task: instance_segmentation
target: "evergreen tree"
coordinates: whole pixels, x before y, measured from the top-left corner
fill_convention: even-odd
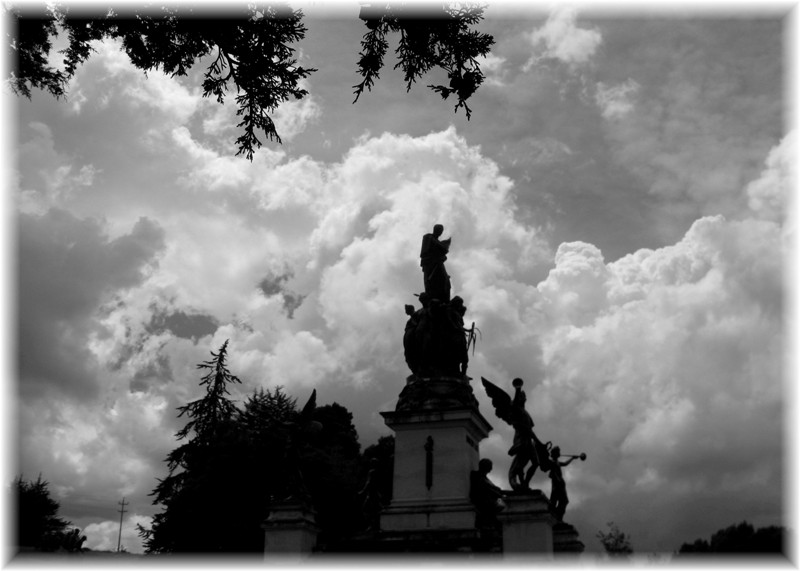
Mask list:
[[[235,521],[231,521],[231,508],[237,506],[238,479],[241,474],[241,456],[247,442],[234,430],[238,410],[229,397],[229,385],[241,381],[226,368],[227,340],[217,353],[211,352],[213,358],[198,365],[199,369],[208,371],[199,384],[207,389],[203,397],[178,408],[180,417],[187,416],[188,422],[176,435],[177,440],[186,440],[166,457],[169,475],[159,482],[151,495],[155,496],[153,504],[163,506],[164,510],[154,516],[151,530],[138,527],[148,552],[214,552],[235,550],[230,543],[238,543]]]
[[[40,474],[36,481],[25,480],[20,475],[14,480],[11,486],[12,500],[16,505],[16,545],[26,547],[32,547],[38,550],[55,550],[60,543],[60,537],[71,524],[57,515],[60,507],[59,503],[51,497],[48,483]]]

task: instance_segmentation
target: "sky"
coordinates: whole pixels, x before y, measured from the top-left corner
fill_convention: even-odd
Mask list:
[[[356,3],[303,5],[308,33],[296,46],[301,65],[319,68],[305,83],[310,96],[280,107],[274,117],[284,144],[267,144],[251,161],[235,156],[235,106],[201,97],[202,61],[185,78],[135,70],[115,43],[102,43],[76,74],[63,101],[37,91],[30,100],[2,93],[16,126],[9,143],[10,290],[10,359],[16,385],[11,391],[11,477],[44,475],[66,518],[82,528],[92,549],[116,549],[120,500],[127,498],[122,544],[134,553],[142,550],[134,528],[158,511],[148,495],[166,471],[165,455],[176,446],[177,407],[203,394],[195,366],[229,339],[229,367],[242,381],[239,402],[257,389],[281,386],[302,403],[315,388],[318,404],[340,403],[353,413],[362,448],[390,433],[378,411],[393,410],[408,373],[402,354],[403,309],[423,287],[418,258],[420,238],[439,222],[453,241],[447,264],[454,292],[468,305],[465,321],[482,331],[468,369],[481,411],[494,428],[479,452],[494,462],[493,480],[504,487],[512,429],[496,417],[478,380],[482,375],[510,391],[513,377],[522,377],[539,438],[588,457],[564,469],[570,501],[566,516],[591,552],[602,549],[594,535],[613,520],[640,553],[666,553],[744,519],[756,526],[793,524],[786,474],[790,396],[787,368],[787,257],[796,231],[788,202],[797,144],[786,94],[788,8],[716,11],[608,9],[551,4],[538,10],[490,2],[480,27],[497,41],[481,65],[487,79],[470,101],[471,120],[425,86],[442,78],[424,78],[408,92],[391,58],[374,88],[352,104],[362,26]],[[540,473],[531,484],[549,493],[549,479]]]

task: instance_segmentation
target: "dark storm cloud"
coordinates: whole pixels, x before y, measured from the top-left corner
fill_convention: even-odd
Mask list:
[[[21,214],[19,218],[18,269],[19,315],[19,368],[22,393],[37,392],[43,387],[58,387],[63,393],[86,398],[95,395],[97,387],[95,360],[86,346],[91,334],[101,328],[95,319],[95,313],[114,291],[135,286],[143,279],[145,268],[164,245],[164,234],[158,224],[141,217],[128,234],[109,240],[98,220],[80,219],[61,209],[52,209],[42,215]]]
[[[161,312],[154,313],[149,324],[145,328],[148,333],[160,333],[165,331],[169,331],[179,337],[187,339],[193,339],[200,338],[213,333],[218,327],[218,321],[211,316],[203,314],[190,314],[179,310],[171,313]]]
[[[267,297],[275,295],[281,295],[283,299],[283,307],[289,319],[293,318],[295,310],[300,307],[307,296],[287,291],[285,287],[286,282],[293,277],[293,273],[289,271],[285,273],[275,276],[269,275],[265,277],[259,282],[258,286],[261,292]]]

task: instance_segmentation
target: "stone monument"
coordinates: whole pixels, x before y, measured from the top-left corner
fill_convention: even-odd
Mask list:
[[[295,492],[275,503],[265,524],[267,553],[326,551],[349,552],[484,552],[552,557],[554,553],[582,553],[583,546],[574,527],[562,522],[567,503],[566,486],[561,469],[579,456],[561,456],[559,448],[540,441],[533,430],[535,423],[525,408],[526,398],[521,378],[513,379],[514,397],[483,377],[482,384],[498,417],[514,428],[514,439],[508,453],[513,457],[508,476],[510,491],[502,490],[489,480],[492,460],[479,458],[479,444],[493,428],[481,413],[467,372],[469,348],[475,343],[475,324],[465,328],[466,305],[460,296],[451,296],[451,283],[444,264],[450,251],[451,239],[441,239],[444,228],[437,223],[430,234],[424,234],[420,254],[424,290],[417,295],[420,306],[405,305],[408,318],[403,336],[404,355],[410,371],[393,410],[380,413],[394,434],[394,457],[391,499],[382,497],[373,464],[358,497],[366,525],[361,533],[336,545],[317,547],[314,511],[302,489],[302,475],[288,452],[284,460],[294,473]],[[538,469],[548,473],[553,484],[550,499],[540,490],[530,489],[530,481]],[[290,437],[303,433],[296,427]]]
[[[480,412],[467,374],[468,348],[475,335],[464,327],[464,316],[467,309],[461,296],[450,297],[451,285],[444,264],[452,240],[440,240],[444,228],[437,223],[432,233],[424,235],[420,255],[424,289],[418,296],[421,307],[405,306],[408,318],[403,339],[406,361],[411,371],[399,396],[395,410],[381,413],[387,425],[395,434],[393,498],[380,517],[381,539],[387,550],[414,551],[443,550],[472,551],[477,534],[475,525],[477,512],[471,497],[471,474],[479,468],[478,444],[493,429]]]

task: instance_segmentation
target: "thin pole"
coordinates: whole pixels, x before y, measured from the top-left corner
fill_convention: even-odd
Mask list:
[[[123,515],[125,512],[125,505],[127,505],[124,496],[122,501],[117,503],[122,507],[118,511],[120,514],[120,523],[119,530],[118,543],[117,552],[120,552],[121,546],[121,536],[123,520]]]

